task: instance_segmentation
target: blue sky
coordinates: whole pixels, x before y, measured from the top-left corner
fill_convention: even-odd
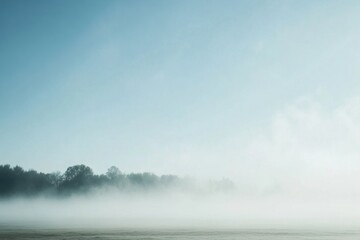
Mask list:
[[[81,163],[89,165],[97,172],[103,172],[113,164],[125,171],[152,171],[158,173],[168,173],[213,176],[236,175],[235,168],[256,169],[243,151],[260,134],[272,131],[274,119],[288,107],[302,99],[313,99],[327,111],[341,107],[350,99],[357,96],[360,89],[359,78],[360,49],[359,12],[359,1],[37,1],[13,1],[1,0],[0,8],[0,162],[46,171],[64,170],[68,166]]]

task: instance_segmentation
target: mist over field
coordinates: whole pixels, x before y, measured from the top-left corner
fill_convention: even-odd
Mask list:
[[[202,227],[253,228],[270,227],[281,228],[288,227],[293,228],[308,227],[345,227],[350,228],[359,226],[358,218],[360,213],[357,202],[353,201],[341,202],[334,200],[321,199],[295,198],[280,196],[246,196],[239,194],[201,194],[176,191],[164,193],[146,193],[140,192],[128,194],[99,191],[90,195],[75,196],[64,199],[40,197],[36,198],[18,198],[10,200],[1,200],[0,211],[1,209],[0,223],[4,225],[56,228],[73,227],[139,227]]]
[[[293,228],[306,227],[359,227],[359,209],[356,202],[348,202],[328,201],[324,204],[324,199],[315,200],[293,198],[280,196],[267,197],[259,196],[246,196],[235,194],[200,194],[175,191],[165,193],[135,193],[127,194],[107,192],[101,192],[86,196],[74,196],[70,198],[62,199],[46,198],[42,197],[29,199],[23,198],[1,201],[1,223],[6,225],[40,227],[60,228],[67,227],[96,227],[100,228],[107,227],[195,227],[255,228],[268,227],[282,228],[287,227]]]
[[[113,166],[104,174],[94,174],[89,166],[81,165],[70,166],[63,174],[59,172],[46,174],[32,170],[27,171],[18,166],[1,165],[0,170],[0,224],[8,226],[59,228],[116,228],[120,227],[151,228],[167,227],[234,228],[257,228],[261,227],[270,228],[300,228],[355,227],[359,226],[360,207],[358,205],[357,189],[347,195],[334,189],[329,192],[317,188],[318,194],[314,193],[314,188],[306,190],[294,185],[293,191],[268,189],[260,190],[237,184],[226,178],[218,180],[200,180],[193,177],[181,177],[174,175],[164,175],[158,176],[151,173],[122,173],[118,168]],[[314,182],[315,188],[318,183]]]
[[[189,240],[210,239],[269,240],[308,239],[335,240],[360,239],[360,29],[360,0],[328,0],[306,1],[278,0],[151,0],[65,0],[57,1],[35,0],[0,0],[0,239],[102,239],[170,239]],[[290,228],[327,229],[322,235],[317,232],[290,232]],[[232,229],[256,229],[252,231],[219,233],[211,232],[215,228]],[[120,231],[111,235],[109,231],[85,233],[80,230],[113,228]],[[141,232],[121,232],[128,228],[149,228]],[[356,233],[337,231],[328,235],[327,230],[350,229]],[[195,229],[186,233],[166,229]],[[196,229],[209,229],[199,235]],[[34,233],[35,229],[43,229],[42,233]],[[46,232],[53,227],[57,233]],[[273,230],[262,233],[261,228]],[[79,229],[68,233],[68,228]],[[153,229],[162,229],[159,234]]]
[[[230,167],[218,165],[218,170],[223,173],[223,177],[217,178],[204,177],[202,174],[186,175],[143,173],[126,173],[114,166],[103,173],[94,173],[93,169],[85,165],[74,165],[61,172],[44,173],[33,170],[25,170],[18,166],[0,165],[0,223],[5,224],[27,226],[72,227],[213,227],[222,228],[255,227],[273,227],[348,228],[360,226],[360,208],[358,204],[360,199],[358,154],[359,122],[360,103],[357,97],[329,110],[314,97],[309,97],[297,101],[275,114],[265,131],[250,137],[246,143],[241,142],[242,148],[236,149],[236,155],[243,160],[240,165],[234,162]],[[222,162],[231,161],[226,158]]]

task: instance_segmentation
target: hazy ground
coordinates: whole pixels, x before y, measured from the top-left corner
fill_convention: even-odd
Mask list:
[[[180,192],[119,194],[99,192],[98,194],[87,195],[65,198],[48,198],[44,197],[34,198],[19,198],[0,201],[0,223],[10,225],[36,225],[42,227],[61,227],[65,228],[72,227],[94,227],[99,228],[106,227],[123,228],[134,227],[138,228],[149,227],[236,227],[259,227],[283,227],[287,228],[298,227],[321,228],[325,227],[354,228],[360,226],[359,218],[360,212],[356,202],[333,199],[324,200],[323,198],[317,199],[283,196],[248,196],[237,193],[217,194],[184,193]]]
[[[14,239],[18,240],[37,239],[47,239],[52,240],[69,239],[73,240],[88,239],[108,240],[112,239],[125,240],[154,239],[152,240],[171,239],[184,240],[201,239],[228,240],[232,239],[247,240],[258,240],[262,239],[275,240],[293,240],[307,239],[320,240],[324,239],[329,240],[338,239],[347,240],[360,238],[360,231],[354,231],[320,230],[302,230],[280,229],[193,229],[151,229],[98,229],[94,230],[84,229],[41,229],[19,228],[9,228],[4,226],[0,228],[0,239]]]
[[[340,240],[360,239],[360,211],[356,199],[349,198],[339,195],[298,195],[286,193],[278,194],[250,193],[239,190],[214,192],[206,188],[198,188],[191,190],[182,190],[176,189],[145,191],[131,191],[121,192],[106,188],[84,194],[65,197],[44,196],[30,197],[16,197],[0,200],[0,239],[26,240],[31,239],[46,239],[55,240],[68,239],[72,240],[87,239],[149,240],[172,239],[182,240],[203,239],[226,240],[235,239],[242,240],[289,240],[293,239],[322,240]]]

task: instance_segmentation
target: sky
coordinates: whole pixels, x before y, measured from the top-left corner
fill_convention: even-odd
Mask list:
[[[227,177],[245,186],[267,192],[286,190],[290,192],[299,191],[337,191],[347,194],[360,194],[353,190],[360,177],[359,147],[360,143],[360,28],[360,1],[161,1],[87,1],[0,0],[0,163],[15,165],[47,172],[64,171],[69,165],[86,164],[99,174],[114,164],[125,172],[149,171],[158,174],[175,174],[214,178]]]

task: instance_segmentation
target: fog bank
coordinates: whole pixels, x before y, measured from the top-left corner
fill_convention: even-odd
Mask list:
[[[0,223],[4,225],[60,228],[65,227],[194,227],[266,227],[337,226],[360,226],[360,208],[357,201],[339,201],[335,199],[325,199],[298,198],[279,196],[245,196],[235,192],[231,193],[208,193],[182,192],[177,190],[165,192],[148,192],[116,193],[104,191],[95,192],[90,195],[78,195],[63,199],[42,197],[34,198],[18,198],[10,200],[1,200],[0,205]]]

